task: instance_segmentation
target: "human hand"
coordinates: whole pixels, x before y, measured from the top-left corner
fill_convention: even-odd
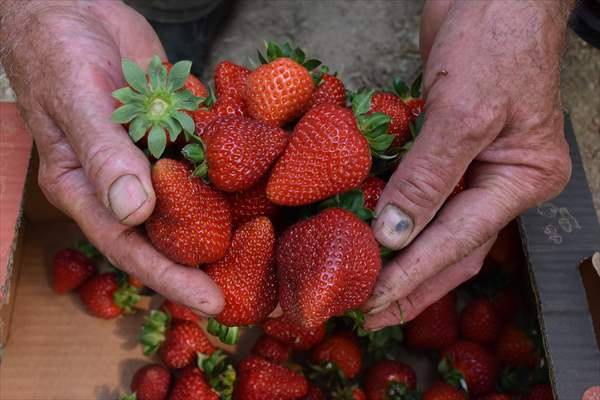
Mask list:
[[[5,49],[0,53],[23,116],[35,140],[40,159],[39,184],[49,201],[75,220],[89,239],[114,264],[172,300],[189,305],[200,313],[216,314],[224,307],[221,291],[202,271],[174,264],[158,252],[134,226],[143,223],[153,211],[155,200],[147,157],[132,142],[124,128],[111,122],[111,114],[116,106],[110,92],[125,85],[121,71],[121,58],[128,58],[145,66],[154,54],[167,59],[157,36],[144,18],[121,2],[47,1],[5,1],[0,4],[0,38]]]
[[[487,1],[482,2],[427,1],[422,15],[421,48],[424,64],[424,90],[426,101],[426,121],[411,150],[403,159],[383,192],[376,208],[377,217],[373,223],[374,234],[380,243],[391,249],[405,249],[382,270],[372,296],[365,306],[368,315],[365,328],[376,329],[408,321],[445,294],[477,273],[498,231],[523,211],[560,193],[570,177],[571,167],[567,144],[564,138],[559,88],[559,67],[569,5],[558,2]],[[450,193],[468,167],[468,189],[448,199]]]

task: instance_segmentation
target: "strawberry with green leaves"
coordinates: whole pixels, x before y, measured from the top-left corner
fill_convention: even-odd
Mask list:
[[[53,259],[52,274],[52,287],[55,292],[59,294],[64,294],[78,288],[88,279],[96,273],[96,268],[90,259],[86,255],[79,251],[70,249],[65,249],[56,253]]]
[[[441,350],[447,346],[457,341],[459,336],[459,322],[456,310],[456,297],[454,292],[450,292],[439,300],[428,307],[415,318],[407,323],[404,330],[405,338],[407,346],[419,350]]]
[[[216,323],[209,323],[209,332],[217,335],[223,340],[230,344],[236,340],[236,327],[254,324],[263,320],[273,311],[277,304],[277,280],[275,268],[275,234],[273,226],[267,217],[259,217],[240,226],[234,233],[231,245],[222,259],[207,266],[205,271],[222,290],[225,301],[224,309],[214,319],[223,326],[216,329]]]
[[[181,61],[172,66],[168,73],[166,66],[162,64],[158,56],[154,56],[148,66],[146,74],[137,64],[125,58],[122,63],[123,75],[128,85],[111,93],[122,105],[113,112],[112,117],[113,123],[128,124],[129,135],[135,143],[145,137],[150,154],[157,159],[161,157],[168,143],[174,143],[182,132],[188,139],[194,132],[194,121],[187,113],[197,109],[202,99],[193,94],[185,85],[200,94],[202,90],[199,82],[189,82],[191,61]]]
[[[362,353],[356,338],[351,332],[342,331],[334,334],[326,338],[312,349],[311,356],[311,361],[318,366],[326,366],[329,362],[343,374],[344,378],[353,379],[358,373],[362,365]]]
[[[419,115],[424,111],[425,103],[421,96],[421,92],[422,74],[419,74],[417,78],[412,82],[410,89],[407,84],[398,78],[394,79],[394,91],[404,102],[408,106],[411,116],[410,122],[414,122]]]
[[[188,366],[182,370],[177,378],[176,378],[169,400],[220,400],[219,394],[207,383],[205,375],[202,371],[195,366]]]
[[[381,268],[381,261],[378,245],[369,226],[349,211],[338,208],[329,208],[308,219],[300,221],[283,233],[279,240],[277,248],[277,258],[279,289],[279,300],[285,316],[290,322],[308,328],[314,328],[323,324],[331,317],[341,315],[349,310],[358,308],[369,297]]]
[[[299,48],[294,48],[287,43],[280,47],[272,42],[268,42],[265,56],[258,52],[259,60],[262,64],[247,77],[244,99],[247,109],[248,115],[254,119],[279,127],[283,126],[301,116],[310,106],[315,85],[310,72],[320,65],[319,61],[313,59],[305,60],[305,53]]]
[[[366,373],[364,379],[364,385],[366,394],[368,400],[389,400],[411,398],[409,395],[414,395],[416,387],[416,375],[413,369],[408,365],[399,361],[385,360],[377,363],[369,368]]]
[[[126,279],[120,279],[116,273],[106,272],[92,277],[85,282],[79,289],[80,300],[90,314],[103,319],[110,319],[115,318],[123,313],[132,313],[134,305],[141,299],[137,288],[133,287],[127,283]]]
[[[346,108],[328,104],[315,107],[309,110],[296,125],[285,150],[274,166],[267,185],[267,195],[271,201],[277,204],[289,206],[307,205],[355,188],[363,182],[368,174],[372,164],[371,156],[386,157],[383,153],[387,150],[394,137],[386,132],[390,118],[380,113],[367,115],[371,102],[372,92],[361,92],[353,97],[353,106],[352,111]]]
[[[383,113],[391,118],[388,132],[394,136],[393,146],[402,146],[411,139],[409,125],[412,120],[412,115],[410,109],[399,97],[392,93],[384,92],[377,92],[372,96],[371,105],[369,112],[374,113]]]
[[[122,398],[121,400],[127,399],[136,400],[167,400],[168,393],[170,388],[171,380],[171,374],[168,369],[158,364],[148,364],[137,370],[132,379],[131,386],[132,396]]]
[[[225,254],[231,239],[231,214],[227,200],[221,192],[204,183],[201,179],[193,177],[191,168],[185,163],[170,159],[161,159],[152,166],[152,180],[157,199],[154,211],[145,224],[147,234],[154,246],[172,261],[192,267],[218,260]]]
[[[318,325],[314,328],[307,329],[291,322],[282,317],[277,318],[269,318],[264,321],[262,325],[265,334],[291,346],[294,350],[305,351],[311,348],[324,339],[326,333],[325,324]]]

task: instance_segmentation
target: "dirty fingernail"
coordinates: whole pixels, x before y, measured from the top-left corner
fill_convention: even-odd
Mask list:
[[[414,226],[412,219],[406,214],[393,204],[387,204],[381,211],[378,216],[374,221],[372,226],[375,236],[379,243],[394,251],[400,249],[406,245],[411,234]]]
[[[148,196],[137,176],[133,175],[123,175],[115,180],[112,184],[109,190],[109,205],[112,211],[119,220],[122,221],[139,209],[147,200]]]

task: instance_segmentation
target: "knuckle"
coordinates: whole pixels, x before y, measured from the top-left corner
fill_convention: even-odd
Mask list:
[[[91,145],[87,152],[83,163],[86,173],[90,180],[95,181],[103,179],[110,179],[111,171],[119,159],[118,151],[112,146],[106,143],[99,142]]]
[[[392,179],[391,186],[393,196],[400,196],[398,200],[401,205],[407,201],[417,208],[429,210],[437,208],[447,195],[446,190],[447,182],[452,180],[448,173],[435,167],[434,163],[427,159],[422,159],[415,162],[411,167],[411,173],[408,175],[400,176],[396,179]]]

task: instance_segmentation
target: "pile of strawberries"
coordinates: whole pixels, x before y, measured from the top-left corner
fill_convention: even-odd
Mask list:
[[[404,327],[389,327],[376,332],[363,331],[360,307],[369,298],[384,259],[394,255],[376,242],[368,224],[385,183],[417,135],[423,120],[424,101],[419,98],[419,79],[410,87],[397,80],[389,91],[362,90],[348,93],[342,81],[315,59],[307,59],[302,49],[268,43],[265,55],[258,53],[260,65],[251,70],[226,61],[216,66],[213,91],[189,73],[191,64],[185,61],[171,65],[154,58],[145,72],[131,61],[123,60],[123,73],[128,85],[112,93],[118,103],[112,120],[125,126],[131,137],[152,160],[152,179],[158,202],[144,229],[155,247],[176,263],[204,270],[222,290],[226,304],[219,315],[204,321],[184,306],[167,300],[147,316],[140,338],[146,356],[158,355],[162,363],[144,366],[133,377],[130,397],[138,400],[187,399],[372,399],[509,399],[517,396],[532,399],[552,399],[536,323],[514,287],[523,272],[516,234],[508,229],[496,243],[480,276],[441,299]],[[89,258],[70,249],[57,254],[54,267],[54,288],[60,294],[78,287],[81,299],[92,314],[109,319],[127,311],[148,291],[132,279],[114,271],[96,275]],[[262,334],[249,353],[235,366],[225,351],[214,347],[210,334],[227,344],[236,344],[241,326],[260,326]],[[409,364],[400,361],[406,351],[431,358],[438,366],[439,380],[423,393],[417,391],[417,375]],[[465,188],[462,180],[454,192]]]

